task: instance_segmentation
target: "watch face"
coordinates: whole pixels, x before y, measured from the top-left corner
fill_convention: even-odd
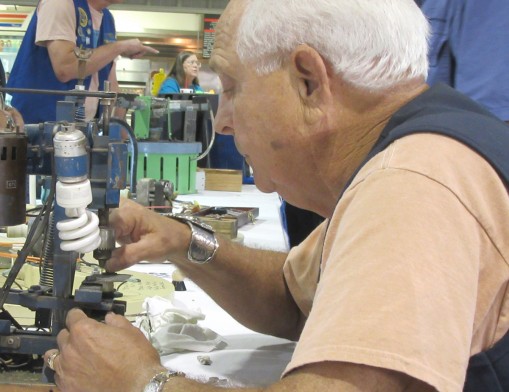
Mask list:
[[[191,230],[191,239],[187,254],[188,260],[194,263],[203,264],[209,262],[215,254],[219,246],[212,227],[204,223],[194,216],[174,215],[169,217],[187,224]]]
[[[160,382],[152,381],[150,383],[146,385],[143,391],[144,392],[159,392]]]
[[[189,249],[188,254],[192,262],[199,263],[204,263],[208,261],[214,254],[216,244],[214,234],[209,232],[205,230],[200,227],[196,227],[192,226],[191,229],[191,242],[189,245]]]
[[[155,375],[148,384],[144,387],[143,392],[159,392],[163,390],[164,385],[168,380],[169,378],[177,376],[181,376],[185,377],[184,373],[173,371],[165,371],[167,372],[162,372]]]
[[[197,263],[204,263],[208,262],[212,258],[215,253],[217,249],[217,241],[213,233],[207,231],[202,228],[191,225],[192,236],[188,251],[188,257],[190,261]]]

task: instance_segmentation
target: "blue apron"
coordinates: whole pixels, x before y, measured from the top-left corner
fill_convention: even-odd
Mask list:
[[[35,44],[36,31],[38,21],[37,12],[34,12],[19,50],[6,87],[17,88],[58,90],[66,91],[74,89],[77,83],[77,79],[64,83],[59,81],[56,77],[52,67],[47,48]],[[111,12],[106,8],[102,10],[103,16],[99,35],[96,46],[94,42],[92,20],[87,0],[74,0],[76,15],[76,33],[77,37],[76,46],[82,48],[92,48],[116,41],[115,25]],[[17,93],[13,95],[11,103],[22,115],[25,123],[30,124],[56,120],[56,102],[65,98],[61,95],[48,95]],[[103,86],[109,75],[112,66],[112,62],[99,71],[99,86]],[[89,88],[91,76],[85,79],[86,90]]]

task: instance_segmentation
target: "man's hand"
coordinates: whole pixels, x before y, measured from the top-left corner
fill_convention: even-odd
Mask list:
[[[55,374],[55,380],[57,385],[62,392],[98,391],[125,392],[133,391],[140,392],[156,372],[166,370],[161,366],[159,355],[142,333],[123,317],[112,313],[106,314],[105,323],[101,323],[89,318],[79,309],[71,309],[68,314],[66,321],[67,329],[62,330],[57,336],[58,350],[50,350],[46,352],[44,358],[47,364],[49,358],[53,357],[52,364]]]
[[[114,250],[110,259],[106,264],[106,268],[109,272],[124,269],[141,261],[148,261],[159,262],[167,260],[173,257],[185,257],[191,237],[190,229],[186,224],[159,215],[130,200],[122,199],[119,208],[113,211],[110,217],[110,224],[115,230],[117,242],[122,246]]]
[[[46,41],[46,45],[55,75],[60,82],[64,83],[82,76],[86,77],[93,74],[115,60],[120,55],[132,58],[138,58],[150,53],[154,54],[159,53],[157,50],[144,45],[137,39],[128,39],[114,42],[99,46],[98,48],[94,49],[92,55],[86,63],[86,67],[83,75],[78,75],[78,60],[75,54],[75,43],[63,40]]]
[[[124,57],[129,57],[127,58],[135,59],[140,58],[147,54],[156,54],[160,52],[152,47],[146,46],[141,43],[139,39],[130,39],[128,40],[117,41],[120,46],[121,44],[121,51],[120,55]]]

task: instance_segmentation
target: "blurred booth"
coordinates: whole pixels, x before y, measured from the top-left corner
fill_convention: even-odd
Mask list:
[[[136,109],[131,119],[134,132],[138,145],[137,178],[144,178],[149,177],[158,180],[169,180],[177,184],[177,192],[183,194],[195,192],[195,177],[197,168],[231,169],[245,171],[244,157],[236,149],[232,136],[213,134],[213,118],[217,112],[219,95],[215,94],[180,94],[169,94],[159,97],[144,96],[139,98],[142,103],[140,108]]]

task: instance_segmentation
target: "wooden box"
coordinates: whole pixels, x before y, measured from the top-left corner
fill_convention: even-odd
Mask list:
[[[193,214],[205,223],[206,223],[212,226],[216,232],[223,234],[232,239],[236,238],[238,229],[246,224],[254,222],[259,213],[259,208],[231,207],[207,207]]]
[[[238,170],[220,169],[203,169],[205,173],[205,190],[218,191],[227,191],[240,192],[242,188],[242,171]]]

